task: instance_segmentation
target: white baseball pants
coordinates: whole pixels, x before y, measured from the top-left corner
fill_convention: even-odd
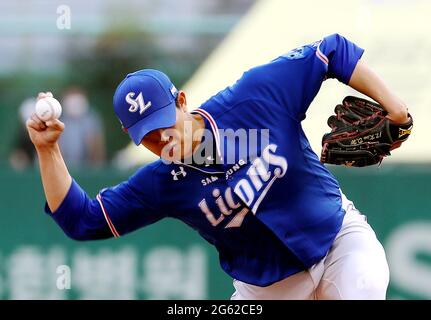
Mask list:
[[[371,227],[367,222],[365,217],[354,207],[353,203],[342,194],[342,205],[346,212],[341,229],[327,255],[320,261],[309,269],[291,276],[266,287],[261,287],[234,280],[233,284],[236,290],[231,297],[232,300],[313,300],[326,300],[345,299],[349,300],[362,299],[385,299],[387,287],[389,282],[389,270],[384,250]]]

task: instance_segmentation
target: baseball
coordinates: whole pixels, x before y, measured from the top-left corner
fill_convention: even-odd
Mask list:
[[[62,109],[61,105],[58,100],[52,97],[46,97],[37,101],[35,108],[36,114],[38,118],[45,122],[49,120],[58,119],[61,115]]]

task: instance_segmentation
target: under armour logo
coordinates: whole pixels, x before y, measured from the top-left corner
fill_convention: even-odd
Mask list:
[[[130,106],[129,111],[134,113],[135,112],[139,109],[139,113],[141,114],[146,110],[152,105],[151,101],[150,101],[146,103],[145,102],[141,91],[138,96],[134,99],[132,98],[136,95],[135,94],[134,92],[129,92],[126,96],[125,98],[126,102],[131,105]]]
[[[179,177],[185,177],[187,174],[183,167],[179,167],[180,171],[178,171],[172,170],[171,173],[173,177],[174,182],[175,181],[177,181],[180,179],[177,177],[181,176]]]

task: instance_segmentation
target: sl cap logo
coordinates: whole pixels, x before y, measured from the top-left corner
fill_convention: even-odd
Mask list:
[[[171,172],[171,173],[173,177],[174,182],[179,180],[179,177],[185,177],[187,174],[185,170],[184,171],[184,166],[183,168],[182,166],[178,168],[181,170],[176,172],[174,168]]]
[[[139,113],[142,114],[153,104],[149,100],[146,104],[145,102],[141,91],[135,99],[132,98],[135,96],[135,92],[130,92],[126,95],[125,99],[126,101],[130,106],[129,111],[133,113],[139,110]]]

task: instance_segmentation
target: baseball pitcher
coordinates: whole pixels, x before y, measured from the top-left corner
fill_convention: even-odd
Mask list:
[[[165,218],[178,219],[190,226],[218,250],[221,268],[232,277],[235,290],[231,299],[385,299],[389,278],[389,271],[384,250],[366,218],[342,192],[336,179],[327,169],[323,163],[356,166],[376,165],[405,141],[411,132],[412,120],[405,105],[362,60],[363,49],[340,35],[334,34],[314,43],[297,48],[265,64],[250,69],[235,83],[210,98],[194,111],[188,112],[185,92],[177,90],[165,74],[157,70],[145,69],[128,74],[118,86],[113,98],[114,110],[122,126],[136,145],[143,145],[161,158],[156,161],[141,167],[128,180],[102,190],[92,200],[70,175],[58,145],[58,140],[65,127],[59,119],[43,122],[34,115],[27,122],[28,131],[38,155],[43,186],[47,201],[45,210],[64,231],[67,236],[77,240],[91,240],[122,236]],[[321,158],[314,153],[301,126],[308,108],[327,78],[334,78],[373,99],[378,103],[347,96],[328,120],[331,131],[323,137]],[[40,93],[39,99],[51,94]]]

